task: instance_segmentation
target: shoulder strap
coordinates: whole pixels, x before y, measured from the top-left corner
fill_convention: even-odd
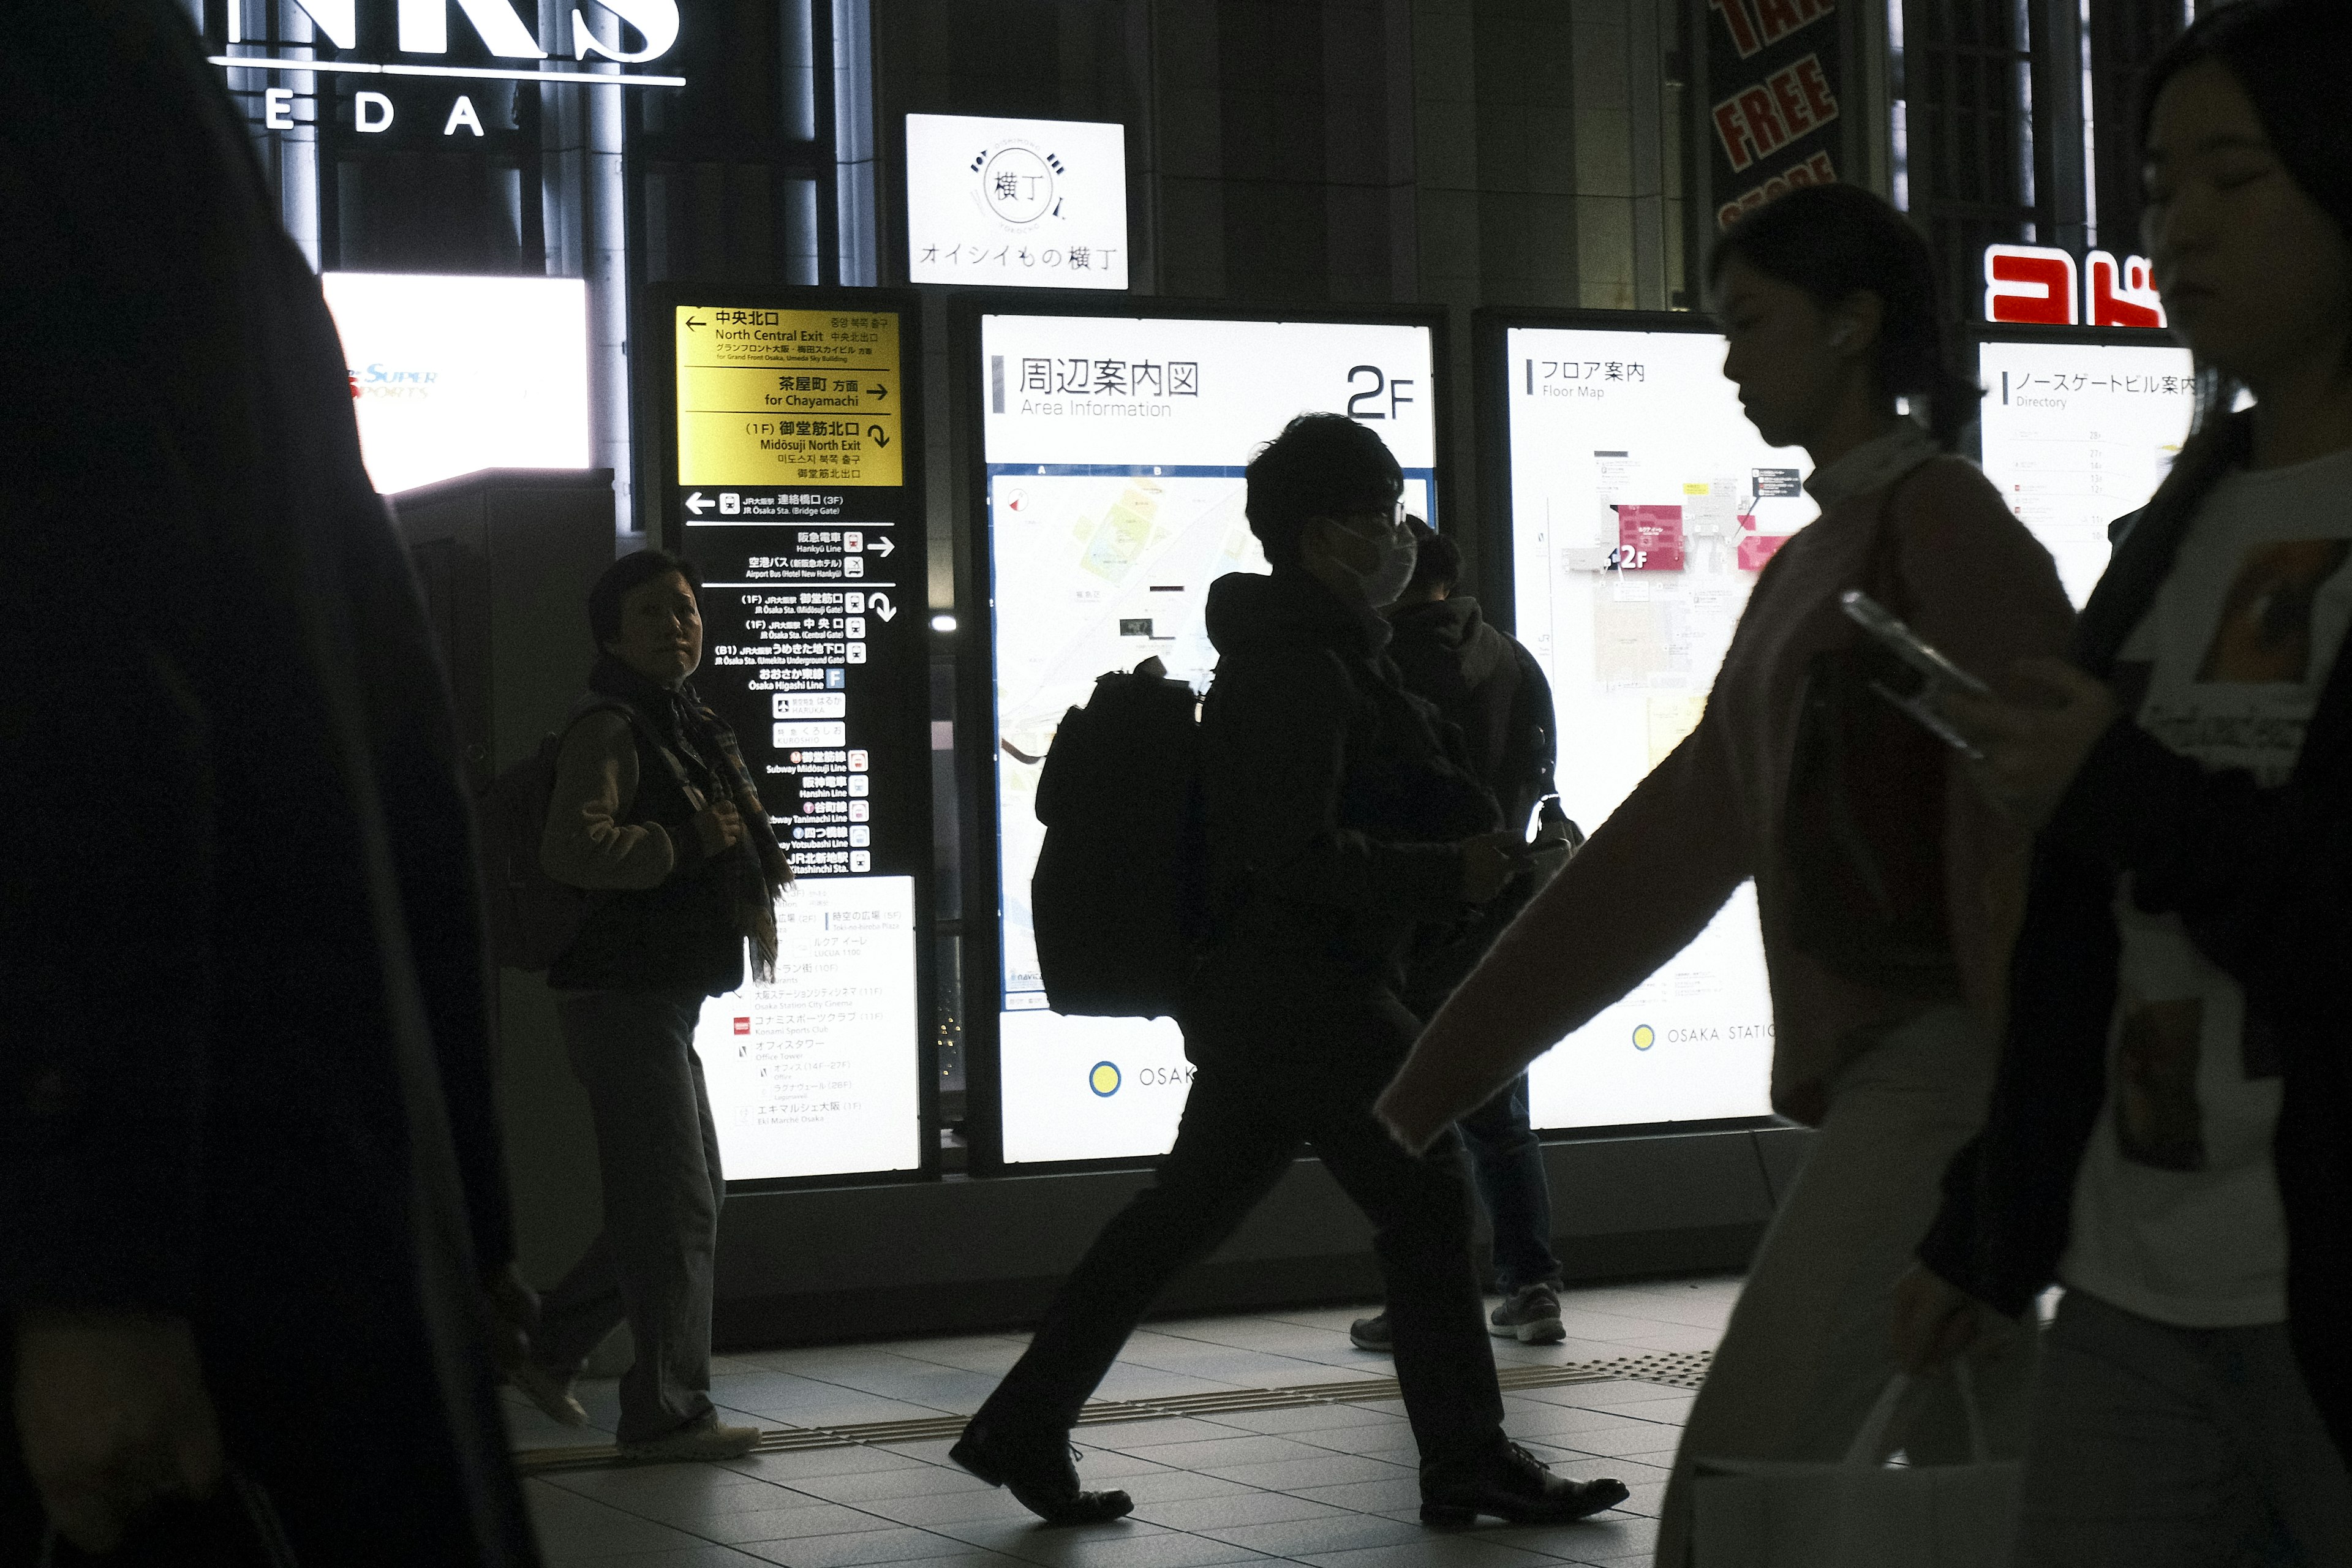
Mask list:
[[[1937,458],[1932,456],[1889,483],[1884,491],[1873,523],[1874,534],[1864,578],[1865,591],[1899,618],[1907,619],[1913,607],[1908,602],[1899,567],[1900,536],[1894,513],[1897,498],[1907,484]]]
[[[558,731],[559,736],[566,735],[580,721],[598,711],[613,711],[620,713],[634,728],[639,727],[640,721],[633,707],[623,700],[589,689],[573,700]]]
[[[569,710],[562,728],[558,733],[559,743],[579,721],[601,710],[620,713],[634,734],[648,742],[662,760],[672,779],[688,793],[689,799],[705,793],[692,782],[679,756],[650,729],[632,704],[597,691],[583,692]]]
[[[1557,722],[1548,682],[1531,651],[1513,637],[1508,640],[1517,679],[1512,704],[1516,730],[1538,736],[1531,761],[1538,799],[1557,796],[1556,769],[1558,752]]]

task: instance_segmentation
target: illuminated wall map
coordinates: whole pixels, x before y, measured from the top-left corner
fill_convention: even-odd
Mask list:
[[[1005,1158],[1031,1162],[1158,1154],[1171,1143],[1192,1076],[1172,1021],[1061,1017],[1048,1010],[1039,980],[1027,896],[1043,830],[1033,810],[1040,766],[1065,710],[1086,701],[1098,675],[1158,656],[1171,673],[1205,690],[1216,659],[1202,626],[1209,584],[1231,572],[1266,570],[1244,514],[1243,465],[1295,414],[1316,409],[1352,413],[1382,436],[1408,472],[1407,504],[1428,516],[1433,475],[1429,332],[1409,326],[1070,317],[985,317],[982,327],[995,688],[996,827],[1003,960],[1000,1034]]]
[[[1696,724],[1759,569],[1818,510],[1801,486],[1809,463],[1801,451],[1766,447],[1720,374],[1723,341],[1711,333],[1520,328],[1507,332],[1512,538],[1517,630],[1553,684],[1560,740],[1558,780],[1565,810],[1589,830],[1598,826]],[[1743,887],[1700,936],[1648,980],[1543,1058],[1530,1069],[1534,1120],[1538,1127],[1572,1128],[1765,1113],[1771,1041],[1770,1004],[1751,885]]]

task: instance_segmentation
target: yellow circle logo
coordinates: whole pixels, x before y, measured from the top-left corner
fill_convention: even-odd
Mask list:
[[[1120,1071],[1115,1063],[1106,1060],[1096,1064],[1090,1071],[1089,1085],[1093,1092],[1099,1097],[1110,1097],[1119,1089],[1122,1080]]]
[[[1655,1044],[1655,1035],[1653,1027],[1645,1024],[1636,1027],[1633,1035],[1633,1044],[1636,1049],[1646,1051]]]

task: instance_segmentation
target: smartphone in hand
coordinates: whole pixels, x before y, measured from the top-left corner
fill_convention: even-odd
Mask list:
[[[1945,720],[1934,704],[1945,690],[1955,689],[1975,696],[1990,696],[1990,688],[1919,637],[1908,626],[1863,591],[1850,589],[1840,595],[1840,605],[1845,615],[1920,678],[1916,689],[1906,695],[1879,681],[1871,681],[1873,690],[1945,742],[1974,759],[1981,759],[1981,752]]]

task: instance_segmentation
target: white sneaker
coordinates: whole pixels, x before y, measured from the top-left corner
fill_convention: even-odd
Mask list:
[[[583,1427],[589,1426],[588,1415],[572,1390],[573,1380],[526,1358],[507,1368],[508,1382],[531,1400],[533,1405],[551,1418],[567,1426]]]
[[[646,1441],[618,1445],[623,1459],[651,1462],[677,1462],[719,1460],[742,1457],[757,1445],[761,1436],[759,1428],[721,1424],[714,1413],[701,1420]]]

